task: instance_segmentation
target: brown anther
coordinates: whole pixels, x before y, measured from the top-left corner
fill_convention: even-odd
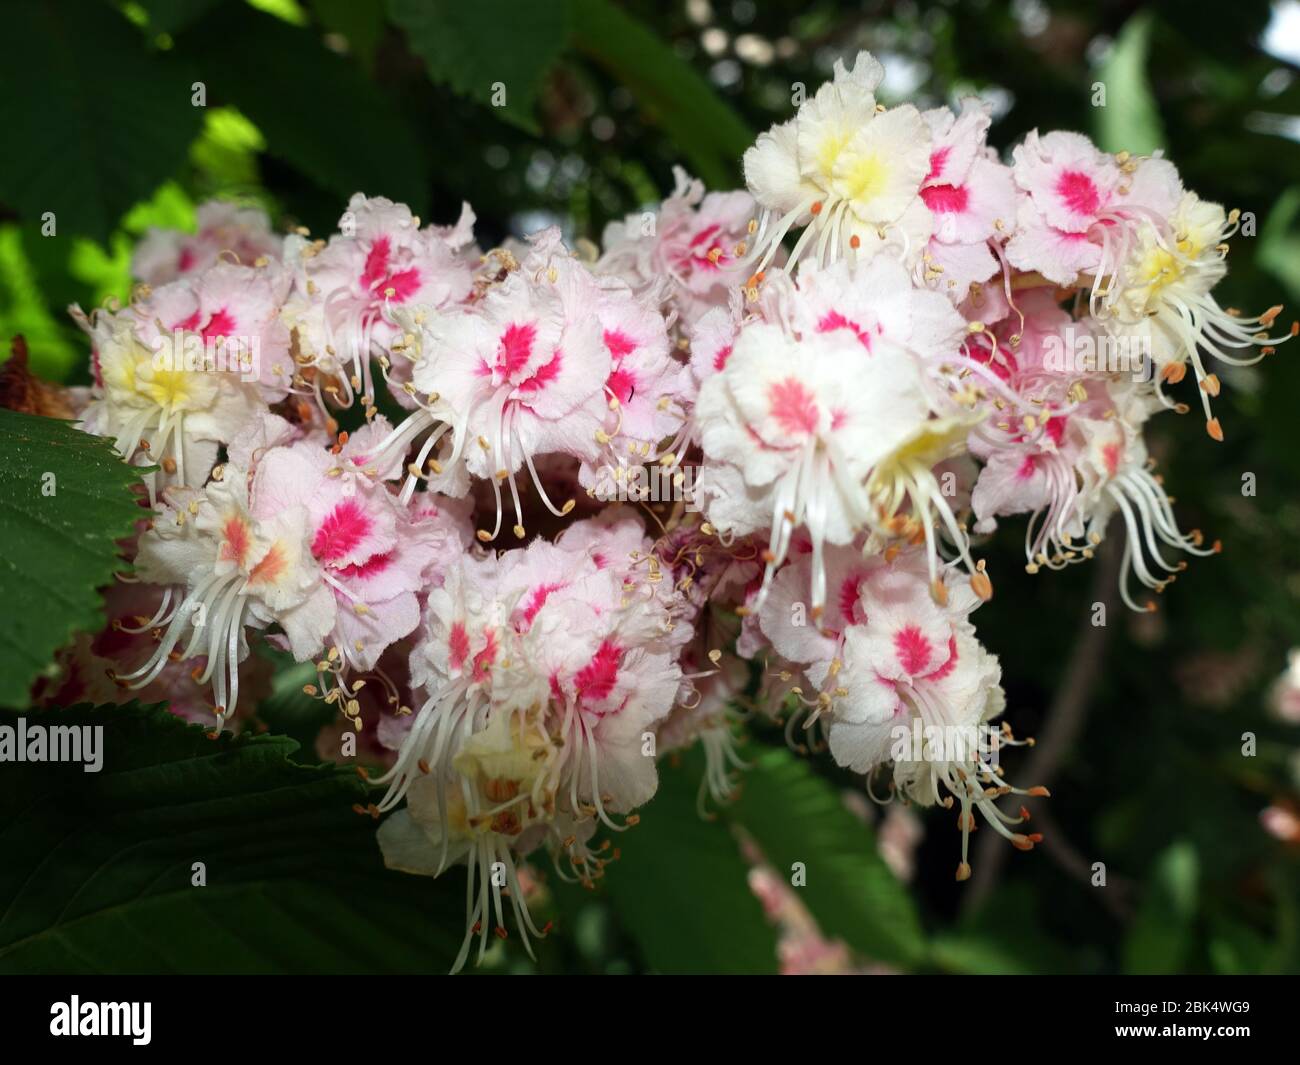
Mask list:
[[[1176,384],[1182,381],[1186,374],[1186,364],[1179,362],[1166,364],[1161,371],[1161,379],[1171,384]]]
[[[850,247],[856,250],[860,247],[861,243],[860,237],[857,235],[851,235],[849,242]]]
[[[1206,424],[1206,429],[1209,436],[1217,442],[1222,442],[1224,438],[1223,432],[1220,424],[1218,418],[1210,418]]]
[[[823,208],[823,204],[820,200],[813,203],[810,209],[812,214],[816,216],[820,214]]]
[[[955,878],[957,882],[962,882],[968,880],[971,876],[971,868],[969,864],[963,861],[958,864]]]
[[[1216,374],[1211,373],[1202,380],[1200,386],[1206,393],[1212,397],[1219,396],[1221,388],[1220,382]]]
[[[1050,797],[1050,793],[1047,787],[1039,785],[1031,787],[1027,790],[1026,794],[1032,797]]]

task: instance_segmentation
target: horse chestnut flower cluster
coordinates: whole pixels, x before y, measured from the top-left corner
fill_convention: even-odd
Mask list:
[[[995,590],[978,545],[1003,519],[1022,518],[1030,573],[1086,562],[1106,535],[1123,538],[1122,598],[1139,611],[1213,542],[1181,527],[1142,440],[1147,420],[1197,394],[1210,437],[1221,441],[1216,365],[1251,363],[1274,350],[1278,307],[1250,318],[1215,302],[1238,215],[1197,197],[1166,158],[1104,153],[1077,132],[1031,133],[1003,159],[987,143],[990,109],[976,99],[929,111],[877,103],[881,64],[863,52],[744,154],[745,190],[708,192],[684,173],[661,206],[608,226],[601,250],[578,255],[555,227],[484,251],[469,205],[452,225],[425,225],[403,205],[357,193],[328,239],[274,235],[260,210],[206,204],[197,234],[152,231],[138,249],[131,303],[73,314],[90,337],[94,385],[78,398],[81,424],[145,472],[150,511],[133,546],[134,578],[109,595],[109,628],[65,652],[62,692],[126,699],[143,690],[220,729],[249,714],[265,677],[251,644],[260,639],[317,668],[309,693],[329,702],[387,771],[375,782],[380,846],[390,867],[433,876],[467,866],[467,929],[457,968],[511,922],[526,941],[542,933],[528,912],[519,864],[546,850],[561,874],[590,884],[657,788],[656,759],[698,740],[707,754],[706,789],[725,801],[739,765],[735,733],[748,707],[827,747],[836,762],[919,804],[958,808],[963,880],[976,813],[1022,850],[1039,840],[995,801],[1010,792],[995,751],[1010,742],[998,659],[980,643],[973,619]],[[955,751],[943,737],[982,729],[996,742]]]

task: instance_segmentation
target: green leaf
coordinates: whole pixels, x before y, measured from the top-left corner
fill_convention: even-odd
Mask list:
[[[698,177],[713,189],[734,188],[740,176],[740,158],[754,140],[754,134],[736,112],[718,96],[709,83],[651,30],[607,0],[571,0],[574,37],[577,48],[605,69],[610,76],[627,87],[653,119],[670,135]]]
[[[1300,186],[1292,185],[1283,191],[1274,204],[1260,232],[1257,248],[1257,260],[1261,268],[1285,285],[1292,300],[1300,299],[1300,235],[1296,231],[1296,222],[1300,214]]]
[[[191,105],[192,75],[171,55],[148,52],[137,29],[108,5],[88,0],[69,0],[63,4],[12,4],[5,12],[6,37],[12,44],[0,66],[0,127],[5,131],[7,162],[0,170],[0,197],[26,221],[40,223],[47,212],[53,212],[58,237],[83,234],[104,242],[120,216],[183,165],[187,146],[199,130],[200,111]]]
[[[1167,974],[1181,971],[1189,956],[1192,944],[1192,923],[1196,912],[1199,866],[1198,855],[1192,843],[1177,840],[1158,856],[1147,884],[1142,904],[1124,944],[1124,971],[1129,974]]]
[[[431,80],[482,103],[496,106],[503,117],[531,133],[540,132],[533,110],[542,78],[563,49],[568,30],[568,4],[559,2],[521,4],[513,0],[475,0],[469,4],[452,0],[389,0],[389,16],[406,34],[411,50],[424,61]],[[505,89],[505,100],[494,99],[499,85]]]
[[[55,652],[77,631],[98,629],[104,622],[99,588],[110,581],[119,563],[116,541],[130,534],[133,523],[143,515],[131,490],[141,471],[122,462],[107,439],[87,435],[64,421],[0,410],[0,572],[0,601],[6,605],[0,620],[0,705],[24,706],[33,679],[50,666]]]
[[[608,866],[603,883],[624,929],[639,945],[649,966],[666,974],[773,973],[777,967],[776,937],[748,883],[749,866],[740,854],[737,840],[724,822],[703,820],[696,806],[697,786],[702,770],[696,750],[678,767],[661,765],[660,787],[653,800],[642,809],[640,823],[618,838],[619,859]]]
[[[354,772],[332,766],[309,767],[293,763],[294,741],[272,736],[209,739],[203,728],[186,724],[158,707],[131,705],[31,713],[26,720],[44,725],[103,725],[103,769],[89,774],[79,765],[7,764],[0,786],[0,973],[414,973],[447,971],[463,936],[463,885],[453,872],[437,881],[389,871],[382,865],[372,819],[355,815],[352,804],[368,802],[368,790]],[[194,886],[195,862],[203,862],[207,886]]]
[[[147,14],[148,26],[153,32],[173,34],[189,25],[226,0],[139,0]]]
[[[927,947],[916,907],[906,888],[898,881],[878,853],[874,831],[853,815],[844,805],[832,785],[816,774],[809,762],[783,748],[746,752],[751,768],[745,772],[740,797],[724,812],[750,835],[780,875],[789,875],[794,863],[803,863],[807,883],[797,891],[827,939],[840,938],[865,958],[908,967],[921,963]]]
[[[297,27],[240,3],[219,9],[176,36],[176,50],[202,71],[210,106],[235,105],[261,133],[268,154],[282,160],[343,201],[358,191],[407,203],[415,213],[425,215],[429,200],[429,168],[425,145],[391,101],[350,62],[327,49],[310,28]]]
[[[1151,11],[1143,11],[1129,18],[1125,23],[1113,47],[1098,71],[1098,79],[1105,87],[1105,106],[1094,107],[1097,142],[1102,149],[1109,152],[1129,151],[1135,155],[1148,155],[1165,144],[1163,127],[1146,72],[1153,24]]]

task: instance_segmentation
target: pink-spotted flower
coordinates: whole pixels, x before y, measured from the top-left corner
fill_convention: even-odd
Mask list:
[[[119,679],[141,689],[157,678],[177,654],[180,661],[203,655],[207,661],[198,681],[212,684],[219,727],[238,703],[239,664],[249,653],[245,629],[278,626],[296,660],[303,661],[318,655],[336,622],[335,597],[312,554],[308,510],[299,503],[271,509],[250,501],[249,475],[243,468],[219,467],[203,490],[171,489],[165,495],[150,528],[140,538],[135,570],[141,580],[166,588],[159,610],[148,626],[162,629],[157,647],[147,662]]]
[[[745,191],[705,193],[703,183],[674,167],[675,189],[655,212],[637,213],[607,225],[603,235],[603,253],[595,268],[598,274],[611,274],[628,283],[637,294],[658,293],[665,277],[670,279],[672,304],[688,327],[710,308],[726,306],[731,295],[748,276],[744,262],[749,221],[754,215],[754,199]]]
[[[991,117],[989,105],[968,97],[957,114],[945,107],[923,113],[933,140],[929,168],[919,194],[933,216],[934,231],[923,258],[923,279],[957,303],[965,299],[971,284],[987,280],[999,270],[997,250],[1015,226],[1017,204],[1015,187],[1010,169],[1001,163],[985,141]]]
[[[784,568],[758,618],[776,653],[801,669],[812,691],[796,686],[792,691],[809,711],[804,727],[821,726],[837,763],[866,775],[892,763],[892,785],[906,798],[924,806],[958,803],[962,850],[957,879],[969,877],[968,841],[977,808],[994,829],[1022,849],[1029,849],[1042,837],[1010,830],[1029,817],[1022,807],[1019,817],[1007,816],[992,800],[1005,793],[1044,795],[1045,789],[1020,790],[1005,783],[995,756],[999,747],[1013,741],[1008,730],[992,737],[983,728],[1005,708],[998,661],[980,645],[968,617],[982,600],[959,573],[950,577],[950,593],[940,605],[930,593],[926,562],[919,552],[905,552],[888,561],[878,557],[866,559],[853,548],[834,548],[827,563],[833,582],[831,604],[816,624],[798,609],[810,562],[806,555]]]
[[[131,275],[139,281],[150,286],[161,285],[205,270],[220,260],[246,266],[256,266],[281,259],[283,251],[283,238],[271,231],[268,217],[260,207],[239,205],[233,202],[214,200],[199,205],[196,214],[196,232],[192,234],[150,226],[131,257]]]
[[[314,390],[318,403],[328,398],[344,408],[359,399],[368,413],[373,413],[375,400],[373,360],[385,356],[402,329],[393,319],[393,309],[411,307],[443,309],[467,299],[473,285],[470,265],[464,253],[472,243],[473,213],[466,203],[455,227],[424,227],[405,205],[356,193],[340,220],[340,231],[325,242],[309,242],[295,235],[286,241],[286,262],[298,275],[295,297],[286,308],[286,320],[296,332],[299,366],[314,370],[309,382],[303,374],[299,383]]]
[[[392,770],[377,782],[389,785],[380,810],[407,803],[380,831],[386,862],[397,867],[438,876],[449,864],[465,861],[470,868],[466,939],[455,967],[464,963],[475,932],[483,949],[491,921],[501,936],[502,888],[507,886],[523,941],[539,934],[517,890],[516,858],[543,843],[566,860],[580,879],[591,881],[605,861],[585,846],[598,822],[615,829],[636,823],[632,811],[651,797],[656,789],[654,730],[675,703],[683,675],[672,649],[672,613],[654,585],[644,532],[633,518],[575,526],[554,545],[543,541],[482,560],[466,554],[447,569],[443,586],[429,590],[421,638],[412,656],[412,680],[426,695]]]
[[[500,533],[504,516],[502,489],[509,490],[514,512],[513,534],[524,538],[523,508],[515,475],[524,467],[541,501],[557,517],[570,511],[572,500],[557,506],[545,491],[534,457],[557,452],[597,466],[610,441],[606,419],[617,396],[607,387],[615,368],[610,346],[595,308],[601,296],[595,277],[562,247],[557,229],[536,235],[532,252],[468,308],[426,318],[409,341],[420,349],[408,393],[419,398],[421,407],[393,431],[383,448],[403,454],[423,435],[402,498],[409,499],[420,476],[452,495],[468,490],[468,476],[490,481],[497,504],[492,529],[480,530],[480,539],[490,541]],[[637,370],[647,370],[646,392],[657,398],[655,376],[666,372],[650,359],[640,361],[646,346],[656,344],[656,331],[628,318],[622,322],[632,332],[609,331],[614,346],[626,361],[627,382],[634,387]],[[658,400],[646,426],[653,430]]]
[[[742,329],[722,371],[708,378],[701,388],[696,411],[705,458],[699,484],[709,522],[727,538],[769,529],[764,589],[787,556],[794,531],[806,526],[812,545],[812,608],[818,613],[827,599],[822,557],[825,544],[848,544],[871,519],[865,482],[873,467],[912,435],[931,416],[916,360],[899,347],[881,342],[869,356],[852,330],[817,331],[795,339],[773,324],[755,323]]]

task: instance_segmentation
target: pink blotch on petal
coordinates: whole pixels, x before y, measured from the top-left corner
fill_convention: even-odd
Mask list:
[[[1121,449],[1119,443],[1111,443],[1103,446],[1102,450],[1102,454],[1105,466],[1109,476],[1114,477],[1118,469]]]
[[[622,358],[634,351],[638,345],[632,338],[620,330],[605,330],[603,336],[604,342],[612,357],[617,360]]]
[[[562,364],[562,357],[561,352],[557,350],[549,361],[541,367],[533,374],[518,385],[518,391],[527,394],[531,394],[543,389],[558,378]]]
[[[955,670],[958,663],[958,650],[955,636],[950,636],[948,647],[949,657],[945,663],[927,675],[923,679],[929,681],[938,681],[944,679]]]
[[[448,638],[450,665],[453,670],[459,670],[468,658],[470,650],[470,643],[463,623],[458,621],[452,624]]]
[[[387,273],[390,254],[390,239],[386,236],[382,236],[375,240],[367,254],[361,278],[362,288],[368,291],[373,289],[383,280]]]
[[[933,213],[963,213],[968,209],[969,193],[966,186],[938,185],[922,189],[920,194],[926,205]]]
[[[518,625],[519,631],[526,631],[531,625],[537,614],[542,608],[551,594],[564,588],[565,584],[561,582],[555,583],[545,583],[534,588],[522,613],[522,624]]]
[[[635,390],[636,380],[634,375],[628,370],[619,368],[613,371],[609,376],[606,383],[606,387],[620,402],[625,404],[630,401]]]
[[[597,701],[607,698],[615,686],[624,651],[609,640],[604,640],[587,666],[578,672],[575,677],[575,685],[580,699],[585,698]]]
[[[327,515],[318,528],[312,543],[312,554],[319,560],[328,562],[344,557],[358,545],[370,531],[372,524],[370,519],[356,499],[349,499],[341,502]]]
[[[495,661],[499,647],[494,629],[485,629],[486,642],[484,647],[474,656],[472,670],[473,676],[477,679],[481,680],[487,677],[490,667]]]
[[[390,551],[372,556],[364,562],[350,565],[339,569],[336,575],[341,579],[365,579],[386,571],[394,560],[394,553]]]
[[[793,434],[811,434],[817,430],[819,412],[815,398],[798,379],[791,377],[774,383],[768,388],[768,398],[772,416],[786,433]]]
[[[510,377],[524,368],[532,354],[532,348],[536,334],[536,327],[530,323],[520,325],[513,323],[506,328],[501,337],[497,355],[496,370],[504,376]]]
[[[835,310],[830,310],[817,322],[817,332],[823,333],[841,329],[850,329],[869,353],[873,348],[870,333]]]
[[[862,580],[860,576],[846,578],[841,585],[839,600],[839,608],[842,616],[847,622],[852,623],[858,620],[858,607]]]
[[[1068,209],[1077,214],[1084,215],[1095,215],[1100,207],[1100,194],[1093,180],[1084,172],[1072,170],[1064,170],[1057,179],[1055,190]]]
[[[894,646],[900,665],[904,672],[910,675],[918,675],[929,663],[934,648],[916,625],[906,625],[894,634]]]
[[[951,150],[949,146],[943,146],[931,152],[929,170],[923,183],[927,184],[935,180],[942,172]]]

